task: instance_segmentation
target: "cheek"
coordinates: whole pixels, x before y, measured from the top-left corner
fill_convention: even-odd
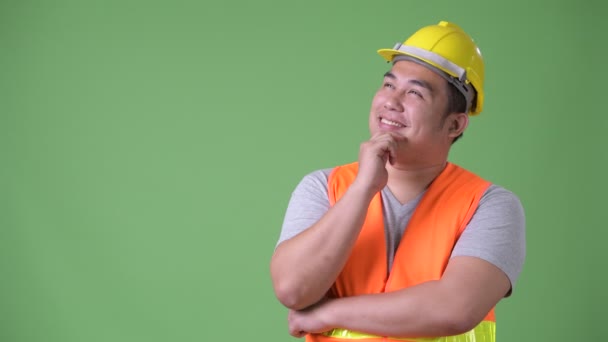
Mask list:
[[[383,106],[383,105],[386,101],[386,97],[382,90],[378,90],[374,95],[371,102],[372,108],[378,108]]]
[[[438,132],[438,131],[442,131],[442,121],[437,119],[434,115],[434,113],[427,112],[425,113],[420,113],[414,117],[412,117],[412,126],[418,131],[422,134],[434,134]]]
[[[377,124],[376,115],[372,112],[369,117],[368,124],[370,132],[372,135],[376,132]]]
[[[377,116],[381,111],[383,107],[382,103],[383,103],[382,99],[380,96],[376,95],[372,100],[371,104],[370,113],[369,119],[370,123],[374,122],[377,117]]]

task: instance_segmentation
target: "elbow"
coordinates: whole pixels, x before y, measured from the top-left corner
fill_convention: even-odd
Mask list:
[[[300,299],[299,290],[297,286],[296,287],[297,282],[289,277],[283,272],[281,272],[280,268],[273,263],[272,262],[270,270],[271,275],[272,283],[275,295],[279,302],[284,306],[290,309],[297,310],[300,308]]]
[[[470,331],[476,327],[481,321],[478,317],[467,310],[460,310],[457,312],[446,312],[441,320],[440,324],[443,328],[444,332],[444,335],[448,336],[457,335],[463,334]]]
[[[272,283],[275,295],[281,304],[290,309],[295,310],[300,310],[312,304],[308,302],[305,295],[306,291],[302,283],[299,279],[291,277],[288,273],[282,272],[276,267],[271,267],[271,273]]]
[[[305,308],[310,305],[306,301],[301,294],[302,291],[296,286],[289,285],[287,281],[277,281],[275,280],[273,284],[275,294],[280,303],[286,307],[293,310],[300,310]]]
[[[324,293],[318,294],[320,290],[314,283],[305,281],[301,275],[293,271],[293,267],[287,266],[274,256],[270,266],[270,272],[275,295],[281,304],[290,309],[295,310],[301,310],[315,303],[323,297]]]
[[[445,335],[447,336],[463,334],[475,328],[479,323],[474,320],[463,317],[458,317],[447,321],[445,325],[446,331]]]

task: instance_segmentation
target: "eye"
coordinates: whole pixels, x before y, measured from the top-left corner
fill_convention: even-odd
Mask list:
[[[384,88],[394,89],[394,85],[388,82],[385,82],[383,85]]]
[[[411,89],[406,93],[415,95],[421,98],[423,98],[422,93],[414,89]]]

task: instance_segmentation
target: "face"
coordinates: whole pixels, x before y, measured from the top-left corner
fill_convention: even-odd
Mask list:
[[[378,133],[387,132],[395,132],[407,138],[403,150],[404,159],[411,160],[430,162],[436,159],[446,159],[453,136],[450,121],[450,116],[445,116],[448,98],[447,81],[430,69],[410,61],[398,61],[385,76],[381,86],[376,93],[372,102],[369,125],[372,136]]]

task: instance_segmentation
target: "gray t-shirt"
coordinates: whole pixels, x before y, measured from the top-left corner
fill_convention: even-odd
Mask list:
[[[513,288],[521,271],[525,256],[525,218],[523,208],[518,197],[511,192],[497,185],[491,185],[482,196],[479,206],[453,249],[451,256],[471,256],[480,258],[493,264],[507,274]],[[332,169],[323,169],[311,173],[305,176],[293,192],[286,212],[278,244],[295,236],[316,223],[330,208],[328,196],[328,177]],[[422,197],[423,192],[410,202],[401,204],[386,186],[381,192],[385,225],[385,233],[388,255],[388,267],[390,271],[395,252],[403,234],[405,228]]]

